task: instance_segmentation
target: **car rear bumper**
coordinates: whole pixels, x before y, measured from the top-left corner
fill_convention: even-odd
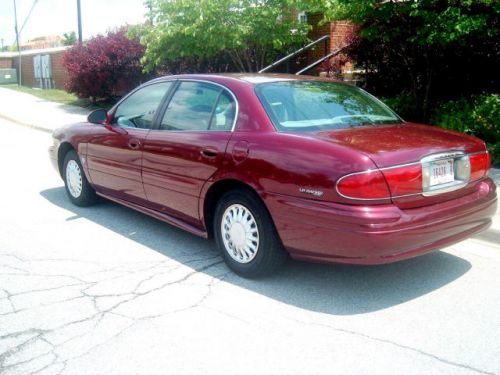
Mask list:
[[[414,257],[456,243],[488,228],[497,206],[496,185],[488,178],[481,182],[473,193],[462,197],[428,206],[403,210],[394,205],[366,206],[352,206],[270,194],[265,199],[283,243],[293,258],[311,261],[357,264],[381,264]]]

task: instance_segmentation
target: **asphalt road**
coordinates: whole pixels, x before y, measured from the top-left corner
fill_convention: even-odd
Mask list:
[[[330,266],[291,262],[274,277],[256,281],[242,279],[229,272],[211,243],[121,206],[106,201],[87,209],[73,207],[66,198],[61,179],[51,167],[46,151],[51,139],[47,133],[21,127],[0,119],[0,174],[0,374],[218,374],[500,374],[500,219],[488,232],[442,251],[395,264],[375,267]]]

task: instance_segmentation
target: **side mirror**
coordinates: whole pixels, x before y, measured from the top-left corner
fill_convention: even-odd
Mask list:
[[[104,124],[107,118],[107,111],[104,109],[98,109],[93,111],[88,115],[87,120],[88,122],[96,124]]]

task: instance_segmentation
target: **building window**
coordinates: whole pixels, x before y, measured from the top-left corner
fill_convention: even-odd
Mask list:
[[[297,18],[298,16],[298,21],[301,22],[307,22],[308,18],[307,20],[307,13],[305,11],[301,11],[300,13],[299,11]]]

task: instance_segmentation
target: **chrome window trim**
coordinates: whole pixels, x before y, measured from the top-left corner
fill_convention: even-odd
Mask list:
[[[338,195],[346,199],[362,201],[383,201],[400,198],[415,196],[419,195],[424,196],[434,196],[445,193],[461,189],[471,183],[479,180],[463,182],[454,182],[446,184],[440,188],[424,192],[393,196],[386,198],[358,198],[345,195],[338,190],[338,184],[345,178],[355,175],[377,172],[382,172],[385,170],[389,170],[408,166],[429,164],[431,162],[437,160],[445,160],[451,158],[457,158],[467,156],[489,153],[487,150],[485,151],[479,151],[471,153],[467,153],[463,151],[452,151],[433,154],[423,157],[420,161],[400,164],[394,166],[370,169],[364,171],[349,173],[339,178],[335,184],[335,189]]]
[[[208,129],[202,130],[197,130],[196,132],[204,132],[202,131],[211,132],[234,132],[239,115],[239,110],[240,108],[239,103],[235,95],[232,90],[231,90],[226,86],[213,81],[200,79],[190,78],[177,78],[179,85],[183,82],[189,82],[204,83],[211,84],[217,86],[226,91],[230,94],[236,105],[234,118],[232,126],[230,130],[212,130]],[[157,128],[159,129],[153,129],[159,131],[178,132],[194,132],[190,130],[168,130]],[[166,107],[163,116],[165,116],[165,114],[168,109],[168,102]],[[172,96],[171,100],[175,94],[175,90]],[[177,85],[176,91],[178,87]]]

